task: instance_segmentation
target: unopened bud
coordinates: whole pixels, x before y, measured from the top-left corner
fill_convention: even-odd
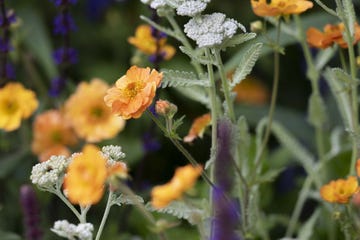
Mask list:
[[[173,104],[168,101],[164,100],[158,100],[156,103],[155,107],[156,113],[162,116],[172,118],[178,110],[176,105]]]
[[[360,68],[360,56],[357,56],[356,59],[356,63],[358,68]]]
[[[263,25],[262,21],[258,20],[250,23],[250,28],[252,32],[256,32],[257,33],[262,31],[263,29]]]

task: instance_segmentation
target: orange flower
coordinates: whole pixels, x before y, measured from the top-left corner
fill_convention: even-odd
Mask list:
[[[360,159],[358,159],[356,163],[356,167],[355,165],[357,176],[360,177]]]
[[[33,125],[33,132],[32,149],[33,153],[38,155],[41,162],[46,160],[52,155],[62,155],[69,156],[70,153],[66,146],[74,146],[77,142],[77,138],[71,127],[70,123],[65,119],[61,111],[57,110],[49,110],[41,114],[37,115]]]
[[[125,124],[124,120],[116,117],[112,114],[110,109],[104,103],[103,99],[109,87],[106,83],[99,79],[93,79],[90,83],[86,82],[82,82],[78,87],[76,91],[65,103],[65,115],[67,119],[69,119],[76,133],[82,138],[89,142],[96,142],[114,137],[124,128]]]
[[[149,55],[153,55],[154,54],[159,53],[163,56],[165,60],[169,60],[170,59],[174,56],[176,49],[170,45],[166,45],[166,39],[165,37],[158,39],[155,38],[152,34],[151,26],[143,24],[143,25],[138,26],[135,33],[135,37],[130,37],[128,38],[128,42],[136,47],[142,52],[145,54]]]
[[[184,142],[192,143],[194,139],[198,137],[202,138],[204,132],[207,126],[209,126],[211,123],[211,117],[210,113],[206,114],[205,114],[199,117],[194,120],[192,125],[187,136],[186,135],[183,139]]]
[[[39,104],[34,92],[30,90],[24,88],[22,84],[18,83],[10,82],[0,89],[0,129],[7,131],[12,131],[17,129],[20,126],[22,118],[23,119],[29,118],[31,114],[35,111]]]
[[[168,183],[154,187],[151,192],[151,198],[152,196],[151,204],[156,208],[161,208],[167,206],[170,202],[180,198],[184,192],[192,188],[195,183],[197,179],[201,174],[202,170],[201,166],[194,167],[191,165],[185,165],[187,166],[177,168],[173,177]]]
[[[355,193],[359,191],[359,188],[357,179],[355,176],[351,176],[346,179],[339,179],[334,181],[334,180],[329,183],[328,184],[321,187],[320,192],[321,197],[326,201],[327,201],[331,203],[338,203],[343,204],[348,203],[350,197],[352,197]]]
[[[150,72],[150,68],[140,68],[136,66],[132,66],[127,72],[126,74],[116,81],[115,86],[109,89],[104,99],[107,106],[111,107],[113,113],[118,115],[125,119],[135,118],[139,118],[142,114],[151,104],[155,96],[156,90],[160,83],[162,79],[162,73],[158,73],[155,69]]]
[[[267,0],[251,0],[251,4],[254,12],[257,15],[262,17],[271,16],[280,16],[294,14],[299,14],[307,10],[308,9],[313,7],[313,3],[311,1],[303,0],[272,0],[269,4]]]
[[[126,178],[127,176],[128,168],[127,170],[127,165],[123,162],[115,162],[115,160],[112,164],[107,164],[107,174],[108,178],[117,177],[122,178]],[[109,163],[109,159],[108,162]]]
[[[91,205],[95,204],[99,202],[103,195],[104,189],[104,185],[107,177],[106,160],[100,151],[96,146],[92,145],[86,145],[83,149],[82,153],[74,155],[72,161],[69,166],[64,181],[64,190],[70,202],[74,204],[78,204],[83,206],[87,205]]]
[[[267,88],[259,81],[254,78],[250,77],[247,77],[234,87],[233,91],[236,93],[236,101],[250,104],[259,105],[265,104],[267,102],[269,95]]]
[[[324,28],[324,32],[322,32],[312,27],[307,30],[307,40],[308,44],[312,47],[324,49],[336,43],[342,48],[346,48],[348,47],[346,41],[344,40],[342,35],[345,30],[345,27],[343,23],[341,23],[337,25],[326,24]],[[360,26],[356,23],[355,22],[354,29],[355,29],[354,34],[354,41],[353,45],[360,41]]]

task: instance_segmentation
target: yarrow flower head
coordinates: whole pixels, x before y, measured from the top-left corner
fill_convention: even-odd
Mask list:
[[[45,161],[52,155],[61,155],[70,156],[70,152],[67,147],[70,146],[74,146],[77,142],[77,138],[70,124],[64,117],[61,111],[53,109],[55,110],[49,110],[37,115],[33,125],[33,130],[32,151],[39,156],[40,162]]]
[[[151,198],[152,196],[151,204],[156,208],[161,208],[167,206],[170,202],[180,198],[184,192],[192,188],[195,183],[197,179],[201,174],[203,169],[200,165],[195,167],[189,164],[185,166],[177,168],[173,177],[168,183],[154,187],[151,192]]]
[[[90,240],[94,239],[93,238],[93,232],[94,228],[92,224],[90,223],[80,223],[76,225],[70,223],[66,220],[59,220],[54,223],[54,227],[50,229],[59,236],[64,237],[68,239]]]
[[[312,47],[324,49],[331,46],[335,43],[339,45],[342,48],[348,48],[348,45],[346,41],[345,41],[343,37],[343,33],[345,29],[344,23],[340,23],[336,25],[326,24],[322,32],[317,29],[312,27],[308,29],[306,33],[307,37],[307,41],[310,46]],[[358,23],[355,23],[354,28],[354,40],[353,45],[354,45],[360,41],[360,27]]]
[[[24,88],[23,84],[10,82],[0,89],[0,129],[7,131],[12,131],[17,129],[20,125],[22,119],[26,119],[30,117],[33,112],[35,111],[39,104],[35,94],[33,91]]]
[[[117,161],[126,157],[125,153],[122,152],[122,147],[120,146],[108,145],[103,147],[102,147],[101,151],[107,159],[110,159],[114,161]]]
[[[251,4],[254,12],[257,15],[262,17],[271,16],[284,16],[292,14],[299,14],[313,7],[313,3],[311,1],[303,0],[272,0],[269,2],[266,0],[251,0]]]
[[[192,39],[196,42],[199,47],[211,47],[216,46],[221,44],[224,40],[232,38],[236,32],[238,28],[241,28],[245,33],[246,29],[239,23],[233,19],[226,18],[225,14],[219,13],[214,13],[212,14],[202,15],[198,17],[192,18],[189,22],[184,25],[184,31],[188,37]]]
[[[133,45],[145,54],[149,55],[160,54],[163,58],[163,59],[167,60],[171,59],[174,55],[176,51],[174,47],[170,45],[166,44],[166,37],[162,37],[158,39],[152,34],[152,30],[151,26],[144,24],[139,26],[138,26],[135,32],[135,36],[134,37],[130,37],[128,38],[128,42]]]
[[[140,68],[136,66],[132,66],[126,73],[126,74],[116,81],[115,86],[109,89],[104,99],[107,106],[111,107],[113,113],[120,116],[124,119],[139,118],[142,114],[151,104],[155,95],[157,87],[159,86],[163,76],[162,73],[157,72],[155,69],[151,70],[148,68]]]
[[[49,160],[38,164],[34,165],[32,169],[30,178],[33,184],[37,185],[41,190],[53,190],[61,182],[64,175],[66,169],[69,164],[69,159],[64,156],[52,156]]]
[[[188,16],[192,17],[197,15],[204,11],[207,5],[210,1],[211,0],[174,0],[170,3],[164,0],[141,0],[144,4],[148,4],[152,9],[170,8],[176,9],[177,14],[183,16]]]
[[[114,137],[124,128],[125,124],[124,120],[113,115],[110,110],[105,104],[103,99],[109,87],[105,82],[100,79],[94,79],[90,82],[82,82],[77,88],[75,93],[71,95],[65,104],[65,116],[70,122],[78,136],[89,142],[96,142]]]
[[[356,193],[359,191],[358,181],[356,177],[354,176],[350,176],[346,179],[340,179],[334,180],[327,184],[321,187],[320,192],[321,197],[326,201],[332,203],[337,203],[344,204],[348,203],[350,198]]]

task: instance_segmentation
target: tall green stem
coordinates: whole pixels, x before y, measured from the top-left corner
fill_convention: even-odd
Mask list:
[[[274,53],[274,69],[273,82],[272,93],[269,111],[268,116],[268,121],[265,132],[263,140],[259,150],[256,155],[255,162],[255,170],[254,174],[257,171],[261,164],[261,159],[264,152],[270,136],[271,128],[272,123],[275,110],[276,103],[278,91],[279,79],[279,51],[275,50]],[[276,44],[279,44],[281,28],[281,22],[282,21],[278,20],[277,29]]]
[[[107,219],[110,211],[111,205],[112,207],[112,200],[113,192],[109,190],[108,198],[107,201],[103,216],[98,230],[97,233],[95,240],[99,240],[105,225]]]
[[[82,216],[81,215],[73,205],[68,201],[66,197],[64,197],[64,196],[59,189],[56,189],[53,193],[59,197],[74,214],[78,219],[80,223],[85,223],[85,222]]]

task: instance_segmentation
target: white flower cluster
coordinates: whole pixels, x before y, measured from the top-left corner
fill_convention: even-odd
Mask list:
[[[125,158],[126,154],[122,152],[122,150],[121,146],[108,145],[103,147],[102,148],[101,150],[103,154],[108,160],[119,161],[117,160],[121,159]]]
[[[184,31],[188,37],[192,39],[196,42],[199,47],[210,47],[214,46],[219,45],[225,40],[231,38],[236,32],[239,27],[245,32],[245,28],[239,23],[233,19],[226,18],[225,14],[219,13],[214,13],[193,18],[187,23],[185,25]]]
[[[57,184],[59,180],[64,174],[66,169],[70,162],[70,160],[64,156],[51,156],[50,159],[44,162],[34,165],[32,169],[30,178],[33,184],[37,185],[40,188],[46,189],[48,188],[52,188]]]
[[[93,225],[90,223],[81,223],[77,225],[72,224],[70,223],[66,220],[59,220],[54,223],[54,224],[53,228],[51,230],[60,236],[69,239],[90,240],[92,239],[93,235],[92,233],[94,229]]]
[[[141,0],[144,4],[148,4],[151,8],[156,9],[162,8],[164,7],[168,7],[176,9],[177,14],[183,16],[188,16],[192,17],[197,15],[204,11],[207,5],[210,1],[211,0]]]

